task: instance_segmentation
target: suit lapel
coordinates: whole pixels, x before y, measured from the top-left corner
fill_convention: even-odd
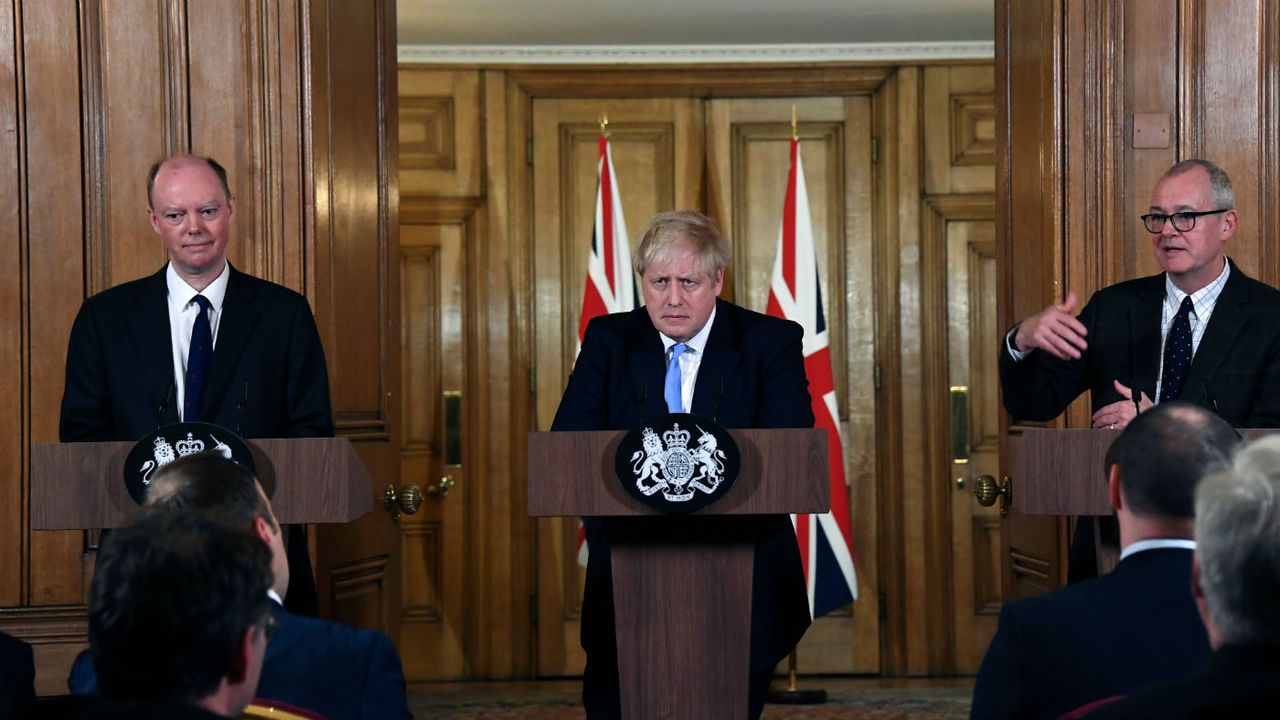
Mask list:
[[[210,409],[217,407],[227,390],[228,384],[261,315],[257,297],[249,284],[245,282],[243,274],[232,268],[224,301],[204,396],[202,400],[201,417],[211,417]]]
[[[662,341],[651,321],[645,308],[641,307],[632,312],[631,338],[626,342],[630,381],[634,390],[638,412],[637,421],[666,413],[667,409],[663,393],[665,374],[665,353]]]
[[[700,364],[692,402],[692,413],[715,419],[730,376],[736,371],[740,360],[738,329],[733,321],[732,313],[725,302],[717,300],[716,316]]]
[[[167,266],[149,278],[136,299],[137,309],[129,318],[130,341],[136,350],[136,357],[141,369],[138,377],[143,378],[137,390],[145,394],[148,400],[162,410],[157,420],[160,425],[178,422],[178,405],[181,401],[176,395],[174,384],[174,360],[168,306],[168,292],[166,278]]]
[[[1247,304],[1247,294],[1241,271],[1233,264],[1226,283],[1215,305],[1214,310],[1196,351],[1184,382],[1181,395],[1183,399],[1192,399],[1190,392],[1203,391],[1230,350],[1247,319],[1247,308],[1239,307]]]
[[[1134,390],[1144,393],[1150,398],[1155,399],[1155,389],[1163,351],[1161,344],[1161,331],[1162,305],[1165,295],[1164,274],[1151,277],[1151,282],[1143,283],[1139,290],[1136,301],[1130,308],[1129,331],[1131,339],[1130,377],[1126,379]]]

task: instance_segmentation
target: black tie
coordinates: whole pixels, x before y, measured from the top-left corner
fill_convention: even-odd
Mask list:
[[[199,412],[206,380],[209,361],[213,352],[211,326],[207,315],[211,305],[210,301],[202,295],[198,294],[193,299],[199,306],[199,312],[193,327],[186,369],[184,391],[184,406],[183,421],[188,422],[200,421]]]
[[[1192,334],[1189,317],[1193,307],[1191,296],[1186,296],[1182,302],[1174,320],[1166,340],[1164,355],[1159,402],[1163,403],[1176,399],[1181,391],[1183,382],[1192,359]]]

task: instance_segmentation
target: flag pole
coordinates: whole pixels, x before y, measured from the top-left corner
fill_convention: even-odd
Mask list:
[[[607,130],[609,123],[607,115],[607,112],[602,113],[599,123],[601,134],[607,136],[608,134]]]

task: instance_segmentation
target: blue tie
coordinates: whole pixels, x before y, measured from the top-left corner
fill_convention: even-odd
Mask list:
[[[1164,355],[1159,402],[1167,402],[1177,398],[1182,388],[1183,381],[1192,359],[1192,333],[1189,320],[1189,315],[1193,306],[1191,296],[1186,296],[1182,302],[1167,336]]]
[[[685,343],[676,343],[672,349],[672,356],[666,372],[664,384],[664,395],[669,411],[673,413],[683,413],[682,390],[682,380],[679,359],[687,347]]]
[[[184,384],[183,421],[188,422],[200,421],[199,412],[206,381],[209,361],[213,352],[211,326],[207,315],[211,305],[210,301],[198,293],[193,299],[200,307],[192,332]]]

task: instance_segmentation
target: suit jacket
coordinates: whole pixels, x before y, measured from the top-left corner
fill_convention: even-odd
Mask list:
[[[32,649],[29,645],[0,631],[0,718],[11,717],[34,700],[34,666]]]
[[[1002,342],[999,354],[1004,407],[1016,420],[1045,421],[1055,418],[1085,390],[1091,391],[1094,411],[1121,398],[1112,385],[1115,380],[1153,399],[1162,355],[1161,332],[1162,305],[1166,295],[1164,274],[1114,284],[1095,293],[1078,317],[1088,330],[1087,349],[1079,360],[1062,360],[1037,350],[1021,361],[1013,361]],[[1178,399],[1209,408],[1236,427],[1280,427],[1280,291],[1248,277],[1234,263],[1193,359]]]
[[[323,715],[331,720],[410,720],[402,664],[389,639],[382,633],[330,621],[291,614],[273,601],[272,611],[277,623],[276,632],[267,646],[256,697],[281,702]],[[75,659],[68,682],[71,693],[78,695],[91,695],[99,692],[90,652],[84,651]]]
[[[1041,596],[1007,602],[1001,611],[998,629],[977,676],[971,712],[974,720],[1008,718],[1054,718],[1090,702],[1190,674],[1202,666],[1209,656],[1208,640],[1190,591],[1191,550],[1167,548],[1142,551],[1123,559],[1112,573]]]
[[[199,419],[226,427],[247,438],[329,436],[334,433],[324,355],[310,306],[302,296],[287,288],[241,273],[232,266]],[[155,274],[107,290],[83,301],[70,335],[60,427],[60,441],[134,440],[157,427],[178,421],[179,397],[175,397],[174,372],[164,267]]]
[[[802,329],[794,322],[768,317],[718,299],[715,316],[699,368],[691,409],[694,414],[711,417],[727,428],[811,427],[814,423],[801,347]],[[552,431],[629,429],[645,420],[668,412],[663,395],[666,360],[662,342],[644,307],[632,311],[594,318],[588,325],[580,352],[552,426]],[[747,532],[755,539],[751,664],[752,672],[768,671],[789,652],[811,622],[798,547],[790,521],[785,515],[750,518],[713,518],[725,532]],[[609,538],[625,523],[586,519],[589,554],[582,614],[582,644],[590,656],[611,657],[615,655]],[[657,518],[649,522],[672,529],[680,524],[678,519]],[[705,529],[708,517],[696,521]]]
[[[1173,720],[1215,720],[1219,718],[1274,718],[1280,710],[1280,648],[1263,646],[1224,645],[1211,656],[1207,669],[1184,680],[1151,687],[1088,714],[1089,720],[1115,720],[1123,718],[1159,718]]]

